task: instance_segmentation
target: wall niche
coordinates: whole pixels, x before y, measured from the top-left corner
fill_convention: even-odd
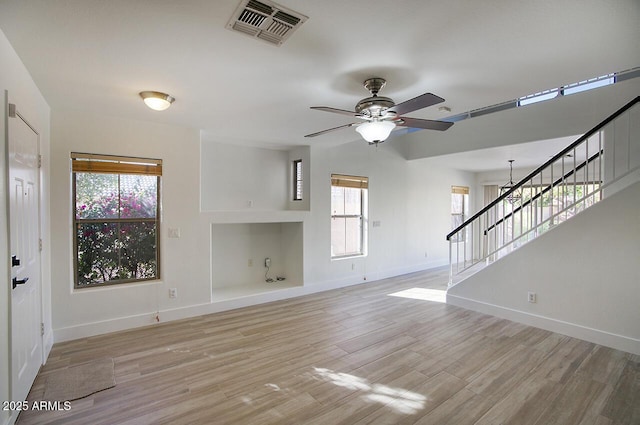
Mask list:
[[[211,223],[211,237],[212,293],[214,302],[271,292],[303,285],[303,222],[221,223]],[[270,258],[270,268],[265,267],[265,258]]]

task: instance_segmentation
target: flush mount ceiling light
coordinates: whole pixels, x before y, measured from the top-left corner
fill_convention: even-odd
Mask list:
[[[371,144],[377,144],[382,142],[386,140],[389,136],[391,132],[396,126],[396,124],[390,121],[371,121],[358,125],[355,130],[368,142]]]
[[[166,110],[175,100],[175,98],[165,93],[154,91],[144,91],[139,93],[139,94],[144,101],[147,106],[152,109],[158,111]]]

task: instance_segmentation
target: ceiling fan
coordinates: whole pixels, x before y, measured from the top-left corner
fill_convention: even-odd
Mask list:
[[[439,121],[405,117],[405,114],[443,102],[445,100],[431,93],[426,93],[398,104],[388,97],[378,96],[378,92],[385,86],[387,80],[376,77],[365,80],[363,84],[372,96],[360,100],[355,107],[355,111],[351,111],[322,106],[316,107],[311,107],[311,109],[335,113],[355,117],[366,122],[355,122],[306,135],[305,137],[315,137],[336,130],[356,126],[356,131],[370,144],[378,144],[384,142],[396,126],[444,131],[452,126],[453,122]]]

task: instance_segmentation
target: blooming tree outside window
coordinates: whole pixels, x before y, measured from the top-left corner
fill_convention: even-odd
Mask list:
[[[82,154],[75,154],[73,165],[73,177],[75,205],[74,221],[75,273],[75,288],[80,288],[153,279],[159,278],[159,189],[161,165],[157,160],[153,160],[155,165],[140,163],[141,159],[90,155],[87,160]]]

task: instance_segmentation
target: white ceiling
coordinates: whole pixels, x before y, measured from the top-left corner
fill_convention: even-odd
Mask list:
[[[532,142],[489,148],[436,156],[428,159],[430,161],[435,161],[438,165],[473,172],[480,172],[509,169],[509,159],[514,159],[514,168],[534,169],[541,165],[580,137],[579,135]]]
[[[377,76],[388,79],[381,94],[400,102],[430,91],[446,99],[451,115],[499,103],[553,87],[640,66],[640,2],[636,0],[541,0],[526,2],[503,0],[464,1],[388,0],[279,0],[281,4],[310,17],[280,48],[225,29],[240,0],[0,0],[0,26],[32,75],[52,109],[69,108],[202,129],[203,140],[273,147],[302,145],[331,146],[360,139],[352,128],[311,139],[303,135],[347,123],[350,118],[308,109],[315,105],[352,110],[358,100],[369,95],[360,84],[368,77]],[[460,122],[444,133],[425,130],[388,141],[402,146],[410,159],[572,135],[587,129],[640,93],[640,77],[621,84],[593,91],[598,95],[576,94],[573,100],[549,101],[561,110],[574,105],[577,112],[562,121],[543,104]],[[137,94],[144,90],[165,91],[177,99],[169,110],[157,113],[146,108]],[[415,117],[438,119],[437,106],[410,114]],[[574,119],[581,124],[567,125],[567,119]]]

